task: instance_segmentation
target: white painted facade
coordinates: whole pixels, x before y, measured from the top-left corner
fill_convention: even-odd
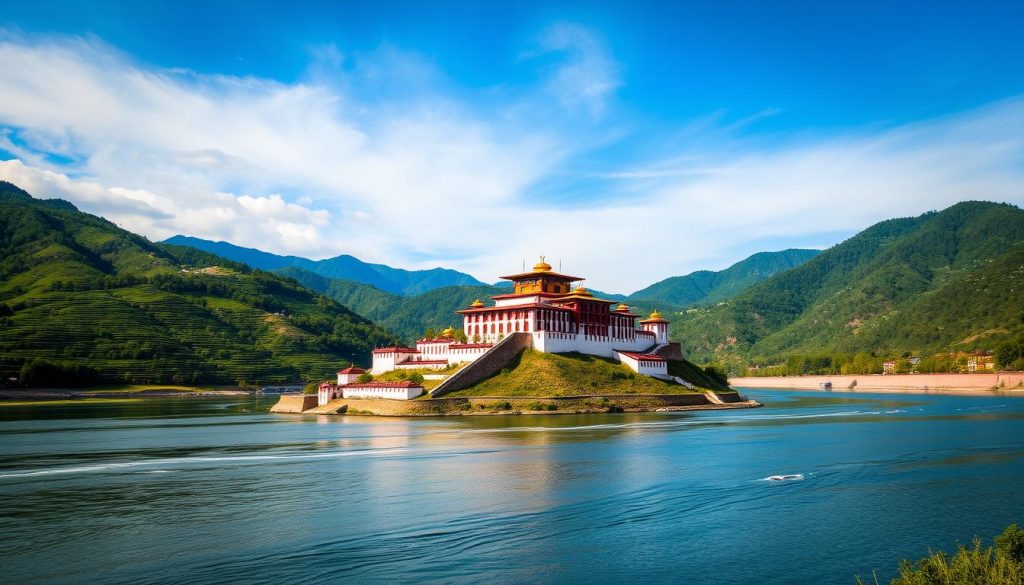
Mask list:
[[[331,401],[342,397],[342,393],[340,386],[327,383],[319,385],[317,394],[318,398],[318,406],[322,406]]]
[[[373,351],[373,363],[371,374],[378,374],[399,369],[421,369],[442,370],[452,365],[474,361],[491,348],[492,344],[459,343],[451,337],[419,340],[415,349],[398,347],[378,348]]]
[[[424,390],[422,386],[409,386],[405,387],[397,386],[383,386],[361,385],[355,385],[342,387],[343,398],[382,398],[387,399],[410,400],[415,398],[423,394]]]
[[[395,370],[398,363],[411,359],[413,355],[417,353],[415,349],[400,347],[390,347],[386,348],[380,348],[373,351],[373,365],[371,371],[372,375]]]
[[[618,360],[629,367],[636,372],[648,376],[663,378],[668,378],[667,361],[659,356],[631,353],[633,352],[616,352]]]
[[[641,331],[631,338],[595,335],[589,335],[582,333],[573,333],[537,331],[532,333],[534,349],[547,353],[567,353],[574,352],[611,358],[615,358],[618,350],[636,352],[648,350],[655,346],[655,336]]]
[[[655,345],[659,345],[668,343],[668,321],[659,320],[655,321],[642,322],[641,325],[644,331],[653,335]]]
[[[360,368],[354,367],[350,367],[342,370],[337,373],[337,383],[339,386],[357,382],[359,376],[367,372]]]
[[[352,383],[341,385],[327,383],[321,384],[318,388],[317,397],[318,406],[322,406],[333,400],[344,398],[382,398],[404,400],[416,398],[424,393],[424,388],[420,385],[405,381],[398,381],[393,383],[383,382],[372,382],[364,384]]]

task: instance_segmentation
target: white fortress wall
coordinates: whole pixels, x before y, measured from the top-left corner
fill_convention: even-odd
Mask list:
[[[349,388],[343,388],[343,398],[385,398],[405,400],[409,400],[420,396],[423,392],[422,387],[361,387]]]

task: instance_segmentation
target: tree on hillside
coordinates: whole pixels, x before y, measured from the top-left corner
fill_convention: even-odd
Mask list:
[[[1005,370],[1024,370],[1024,334],[1014,339],[1006,341],[998,346],[995,351],[995,357],[998,367]]]

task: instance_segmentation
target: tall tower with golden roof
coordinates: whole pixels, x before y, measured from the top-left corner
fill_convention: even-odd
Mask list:
[[[664,319],[657,309],[647,319],[640,321],[641,328],[645,331],[648,331],[655,334],[655,343],[662,344],[668,343],[668,329],[669,321]]]

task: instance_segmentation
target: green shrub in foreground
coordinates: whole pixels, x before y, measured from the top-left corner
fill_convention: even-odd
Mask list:
[[[944,552],[933,553],[915,563],[905,560],[901,562],[898,577],[892,580],[892,585],[948,585],[961,584],[984,585],[1024,585],[1024,530],[1013,524],[995,539],[994,546],[983,548],[980,539],[976,537],[971,547],[959,545],[956,554],[950,555]],[[859,576],[856,582],[863,584]],[[873,582],[878,583],[877,576]]]

